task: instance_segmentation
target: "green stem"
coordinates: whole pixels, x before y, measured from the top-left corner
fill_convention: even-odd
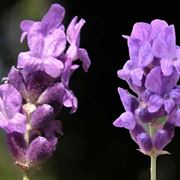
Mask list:
[[[156,151],[153,151],[150,156],[151,160],[151,169],[150,167],[151,180],[156,180],[156,166],[157,156]],[[155,132],[155,128],[151,125],[153,124],[149,124],[149,132],[152,139],[153,139]]]
[[[157,156],[155,155],[151,155],[151,171],[150,169],[151,173],[151,180],[156,180],[156,164]]]
[[[23,180],[30,180],[30,179],[27,172],[23,172]]]
[[[23,110],[25,111],[26,115],[26,129],[24,138],[26,142],[27,146],[29,146],[29,140],[31,129],[30,123],[32,112],[34,112],[36,110],[36,106],[28,101],[27,102],[27,103],[23,105]],[[23,170],[23,180],[30,180],[29,175],[29,166],[28,162],[25,162],[26,167],[27,165],[27,170]]]
[[[155,127],[154,129],[151,123],[149,123],[149,133],[151,138],[153,138],[153,137],[155,133]]]

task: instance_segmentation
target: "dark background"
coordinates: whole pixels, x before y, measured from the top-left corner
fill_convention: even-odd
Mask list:
[[[167,3],[163,2],[158,8],[157,3],[148,1],[141,3],[136,1],[133,5],[129,0],[123,2],[116,0],[107,1],[79,0],[61,0],[57,1],[39,0],[0,0],[0,65],[1,77],[5,76],[12,64],[15,64],[18,53],[24,49],[26,49],[25,45],[21,45],[19,42],[20,33],[19,24],[22,19],[40,19],[47,10],[51,3],[57,2],[64,6],[66,10],[66,17],[64,23],[67,26],[71,19],[76,15],[86,20],[86,23],[82,30],[81,37],[81,46],[87,49],[92,62],[89,72],[85,74],[82,69],[77,71],[72,78],[71,82],[71,86],[78,98],[79,102],[79,107],[76,114],[69,114],[67,109],[64,109],[58,118],[63,121],[63,126],[64,136],[60,138],[58,147],[53,157],[47,161],[40,171],[37,172],[33,179],[42,180],[126,180],[149,180],[149,158],[136,150],[138,147],[131,139],[127,130],[113,127],[112,122],[124,111],[118,95],[117,90],[118,86],[128,88],[125,82],[117,78],[116,71],[121,68],[128,58],[128,51],[126,41],[120,36],[123,34],[130,34],[133,24],[140,21],[149,22],[154,19],[164,19],[170,24],[175,24],[177,35],[177,44],[180,43],[180,27],[179,12],[175,10],[177,4]],[[169,157],[166,155],[158,158],[158,180],[178,180],[180,175],[180,129],[177,128],[175,136],[173,140],[165,149],[172,153]],[[16,167],[12,163],[9,153],[7,152],[2,132],[1,138],[0,163],[0,180],[8,179],[13,180],[21,178],[21,175]]]

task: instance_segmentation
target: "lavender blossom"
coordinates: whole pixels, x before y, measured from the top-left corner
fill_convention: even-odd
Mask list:
[[[159,20],[155,20],[150,23],[152,24],[142,23],[136,23],[133,27],[132,32],[130,36],[124,36],[127,40],[128,43],[130,60],[127,61],[122,69],[118,71],[118,76],[127,82],[132,90],[137,94],[137,97],[131,96],[128,92],[121,88],[118,88],[118,90],[125,112],[118,117],[113,124],[117,127],[123,127],[129,130],[132,138],[139,146],[141,152],[150,156],[162,154],[165,146],[170,143],[174,135],[174,130],[176,126],[179,126],[180,118],[179,108],[180,102],[180,89],[177,83],[180,76],[180,72],[179,68],[180,60],[179,55],[180,49],[176,44],[174,25],[168,25],[165,21]]]
[[[73,92],[69,87],[70,78],[75,70],[80,66],[75,63],[79,58],[82,62],[83,69],[87,72],[91,63],[87,51],[80,47],[80,32],[82,27],[85,23],[85,19],[81,19],[78,23],[77,17],[73,18],[66,31],[64,26],[62,23],[65,13],[64,8],[58,4],[53,4],[45,16],[39,21],[25,20],[21,22],[21,30],[23,31],[21,37],[21,43],[26,37],[28,42],[29,51],[19,53],[17,66],[12,67],[8,75],[7,80],[4,84],[0,86],[0,128],[6,132],[8,145],[17,165],[21,167],[24,172],[28,171],[33,167],[42,163],[43,161],[51,156],[55,150],[58,142],[58,136],[62,134],[62,126],[60,121],[56,119],[56,115],[61,111],[62,106],[71,108],[71,112],[75,112],[77,109],[78,102]]]

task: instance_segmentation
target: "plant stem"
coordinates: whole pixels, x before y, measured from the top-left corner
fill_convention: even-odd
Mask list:
[[[34,112],[36,108],[37,107],[33,104],[29,102],[27,102],[27,103],[23,105],[23,110],[25,111],[26,115],[26,128],[24,138],[26,142],[27,147],[29,146],[29,142],[31,129],[30,123],[32,112]],[[25,164],[27,166],[27,170],[23,170],[23,180],[30,180],[29,175],[29,165],[27,161]]]
[[[30,179],[27,172],[23,172],[23,180],[30,180]]]
[[[151,161],[151,166],[150,170],[151,180],[156,180],[156,167],[157,155],[155,151],[151,153],[153,154],[150,155]],[[149,124],[149,129],[150,137],[153,139],[155,132],[155,130],[152,126],[152,124]]]
[[[156,180],[156,164],[157,156],[153,154],[151,156],[151,170],[150,168],[151,176],[151,180]]]
[[[27,103],[23,105],[23,108],[26,113],[26,126],[25,137],[24,137],[27,144],[28,146],[29,144],[29,138],[31,129],[30,122],[31,116],[33,111],[34,112],[36,108],[36,106],[35,105],[29,102],[27,102]]]

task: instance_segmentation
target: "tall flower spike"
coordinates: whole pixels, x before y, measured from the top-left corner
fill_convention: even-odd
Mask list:
[[[76,64],[76,60],[81,60],[82,62],[83,69],[87,72],[91,63],[87,51],[80,47],[80,31],[85,22],[82,18],[78,23],[75,16],[65,32],[65,26],[62,23],[65,13],[64,8],[58,4],[53,4],[45,16],[39,21],[25,20],[21,22],[20,26],[22,31],[21,43],[26,37],[29,49],[27,52],[21,52],[18,57],[18,61],[17,66],[11,68],[6,83],[0,85],[0,128],[6,132],[8,145],[16,164],[24,171],[24,179],[29,180],[28,171],[35,167],[51,156],[55,150],[58,142],[58,136],[62,134],[62,125],[60,121],[56,119],[56,115],[60,113],[62,106],[70,108],[72,113],[76,112],[78,105],[78,101],[74,93],[69,87],[70,79],[73,73],[80,65]]]
[[[155,162],[158,155],[165,153],[164,149],[167,144],[170,143],[174,135],[175,126],[179,126],[179,119],[180,115],[179,111],[180,99],[180,88],[177,84],[180,77],[180,49],[176,44],[175,30],[173,25],[168,25],[165,21],[157,19],[148,24],[149,23],[136,23],[133,27],[132,32],[130,36],[122,36],[127,39],[130,59],[127,61],[122,69],[118,71],[118,77],[126,81],[129,85],[129,87],[138,95],[135,97],[131,95],[121,88],[118,88],[118,90],[125,112],[116,119],[113,124],[117,127],[123,127],[129,130],[132,138],[138,145],[141,152],[151,157],[151,180],[156,180],[155,167]]]

